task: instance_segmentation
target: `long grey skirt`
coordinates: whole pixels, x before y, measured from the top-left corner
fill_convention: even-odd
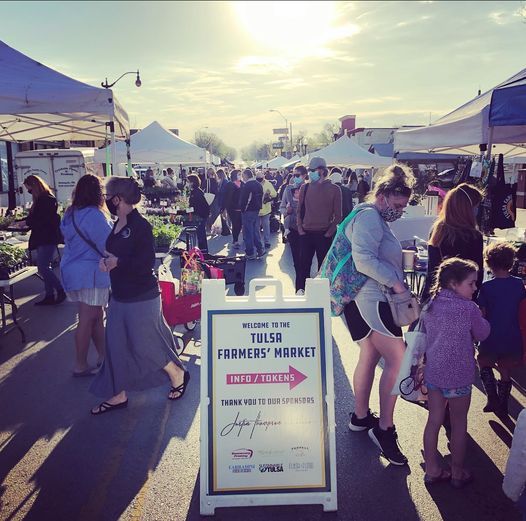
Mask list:
[[[111,299],[107,312],[106,335],[106,356],[102,367],[90,387],[90,392],[101,398],[109,398],[123,391],[138,391],[170,384],[168,374],[162,369],[171,361],[183,369],[185,367],[175,353],[175,342],[172,334],[162,315],[160,296],[150,300],[138,302],[125,303]]]

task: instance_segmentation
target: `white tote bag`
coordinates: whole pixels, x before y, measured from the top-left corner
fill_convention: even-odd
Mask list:
[[[424,359],[427,342],[427,336],[423,326],[422,316],[415,329],[404,334],[404,340],[406,344],[406,349],[398,375],[390,395],[400,395],[405,399],[409,401],[420,401],[424,399],[427,392],[423,383]]]

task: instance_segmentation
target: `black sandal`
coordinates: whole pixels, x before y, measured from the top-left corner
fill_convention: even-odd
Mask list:
[[[190,380],[190,375],[189,371],[184,371],[184,379],[182,384],[176,387],[172,386],[169,392],[168,400],[177,400],[183,397],[185,393],[186,389],[187,386]],[[169,395],[173,393],[180,393],[176,397],[172,397]]]
[[[91,414],[95,415],[99,415],[110,411],[116,409],[122,408],[126,408],[128,404],[128,398],[127,400],[118,404],[114,404],[114,405],[107,402],[103,402],[98,406],[98,410],[99,411],[95,412],[91,409]]]

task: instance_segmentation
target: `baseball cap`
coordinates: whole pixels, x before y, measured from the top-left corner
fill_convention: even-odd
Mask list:
[[[308,169],[311,171],[316,170],[316,169],[321,167],[326,168],[327,166],[325,159],[324,159],[320,157],[314,157],[310,159],[310,160]]]
[[[336,171],[329,176],[329,179],[333,184],[342,183],[342,175]]]

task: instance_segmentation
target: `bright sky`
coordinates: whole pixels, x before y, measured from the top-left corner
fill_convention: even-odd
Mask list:
[[[113,89],[130,115],[131,127],[144,127],[154,119],[171,128],[179,128],[181,136],[190,140],[197,129],[207,126],[229,145],[239,148],[254,140],[271,141],[271,128],[284,126],[282,118],[268,109],[279,109],[293,124],[293,129],[317,133],[325,122],[334,122],[343,114],[357,114],[357,126],[391,126],[395,124],[424,124],[443,115],[475,96],[479,87],[484,91],[526,67],[526,16],[519,16],[519,10],[526,10],[525,2],[221,2],[32,2],[0,2],[1,40],[22,52],[77,79],[97,85],[107,76],[110,82],[126,71],[140,68],[143,87],[136,89],[133,76],[124,77]]]

